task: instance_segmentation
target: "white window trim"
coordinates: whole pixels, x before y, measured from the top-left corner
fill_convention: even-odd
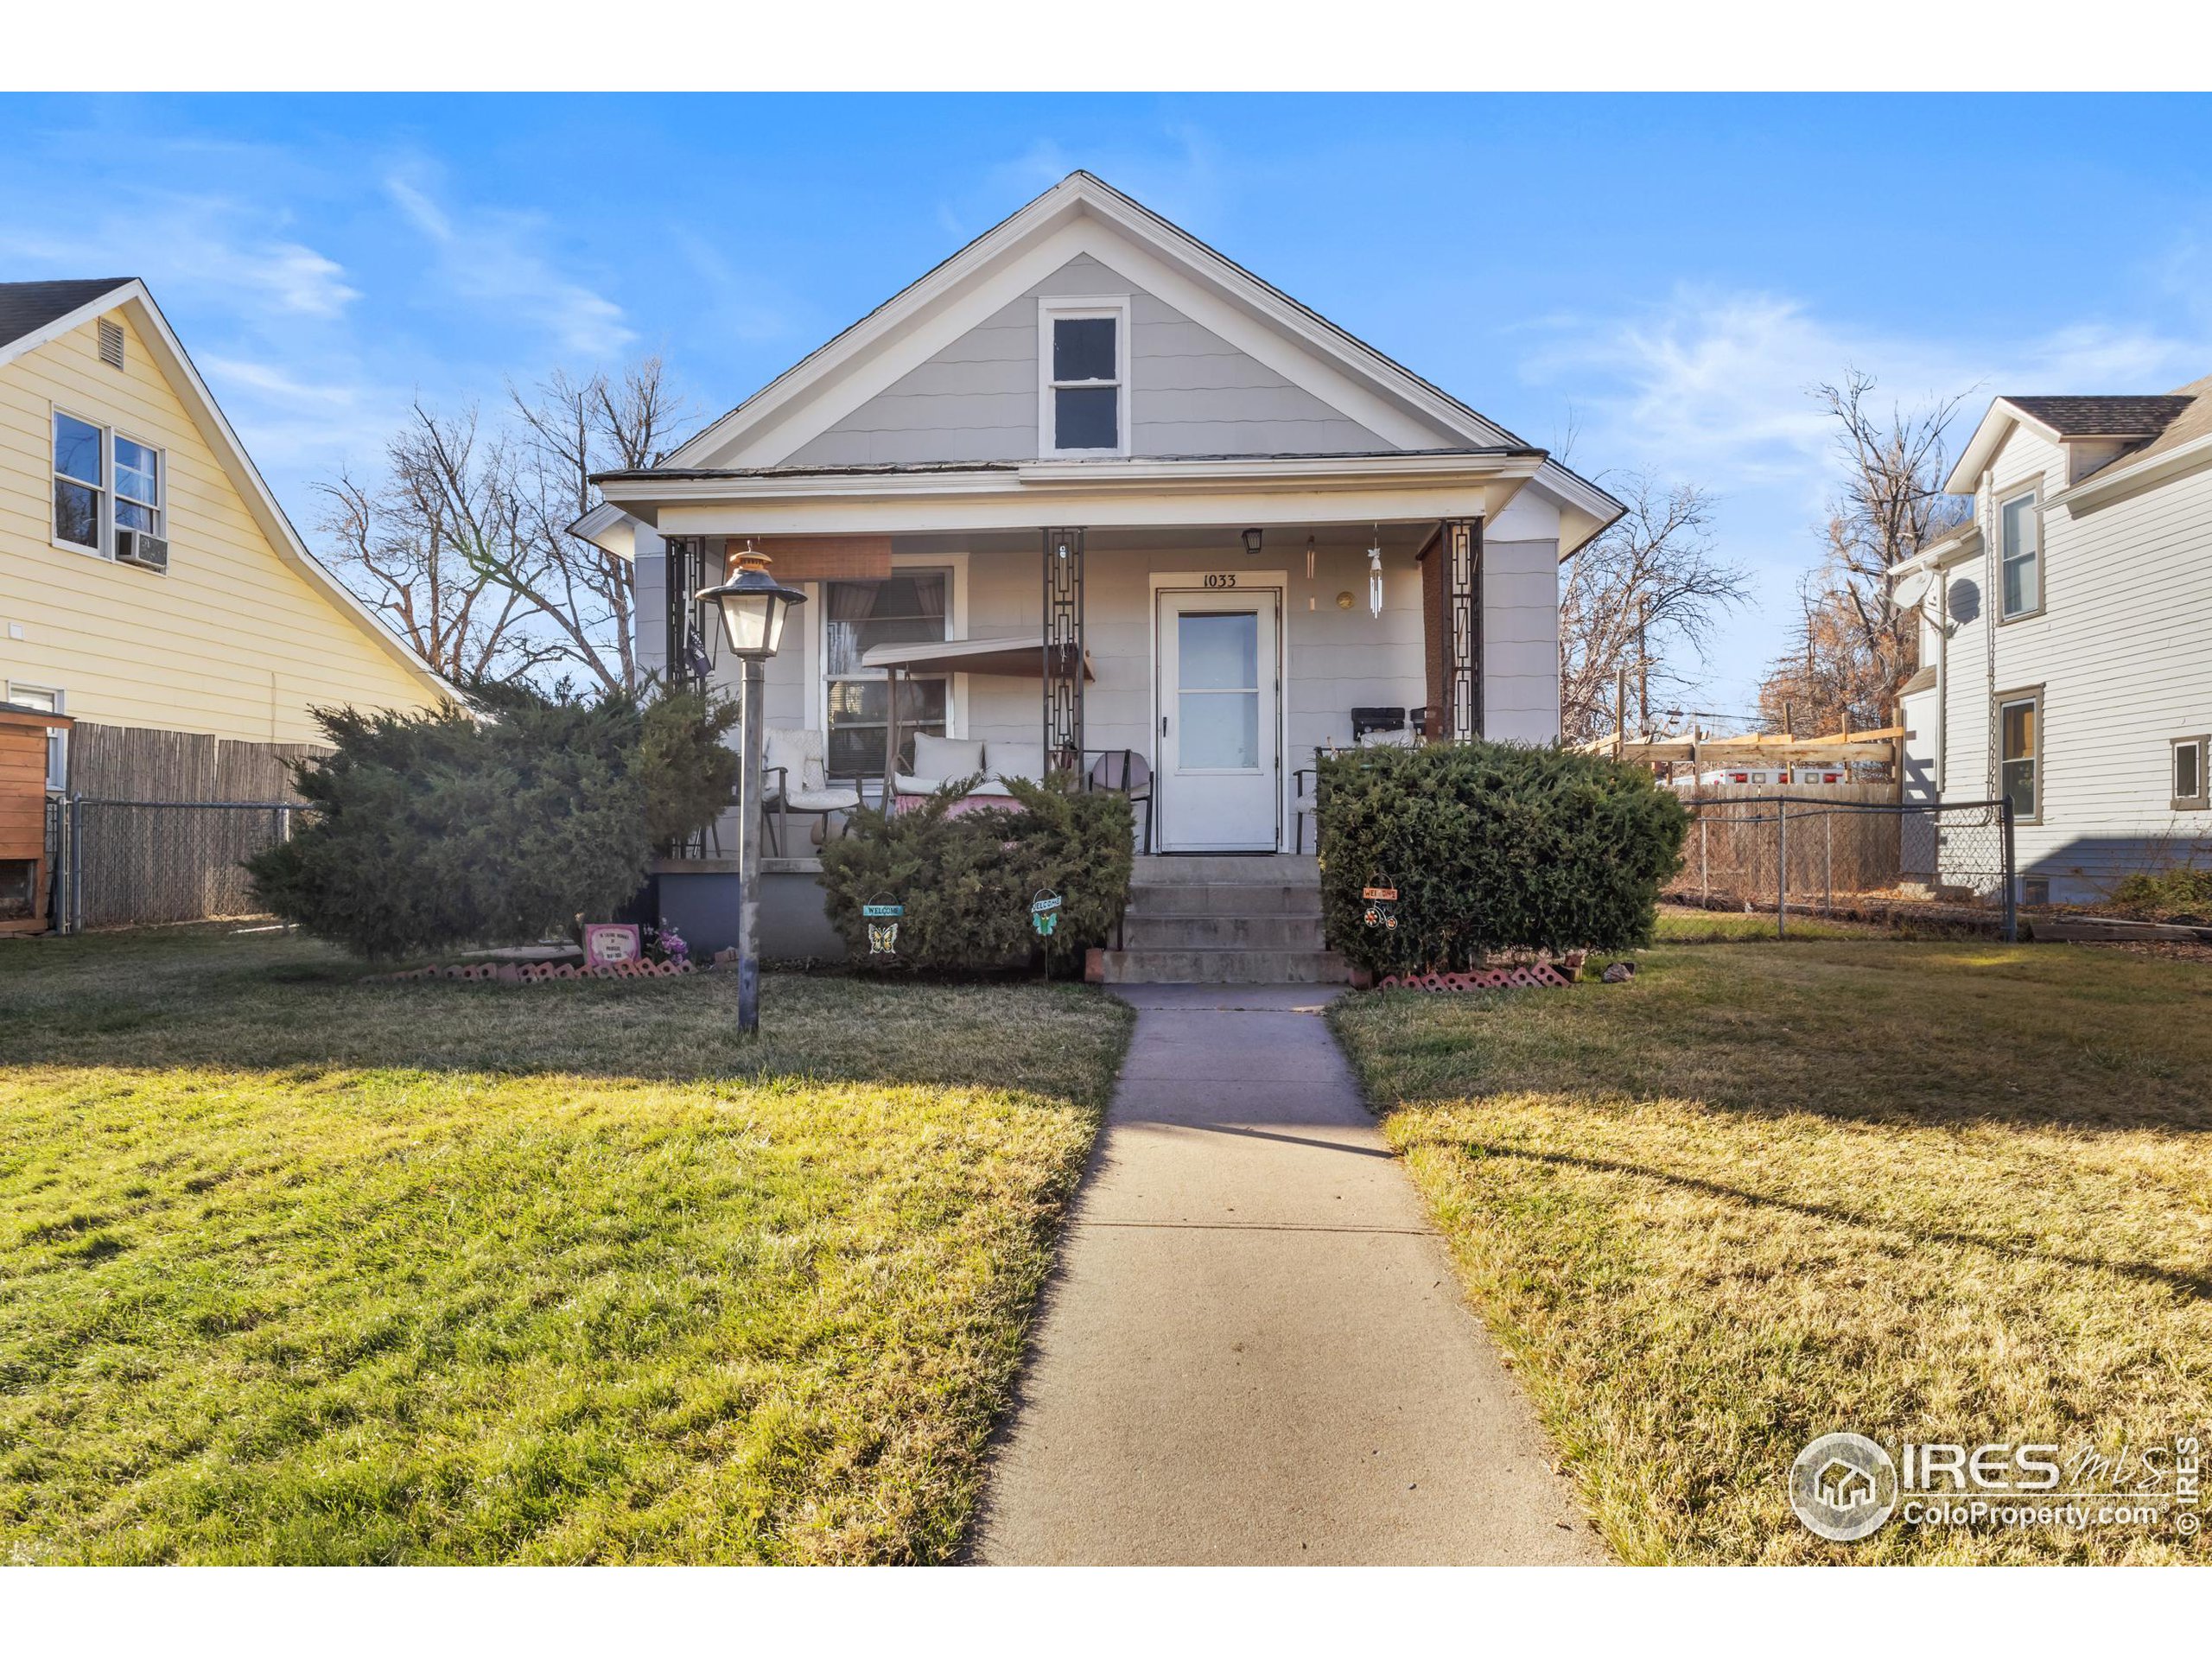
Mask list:
[[[893,570],[943,570],[948,574],[947,642],[969,639],[969,551],[892,555]],[[807,638],[804,669],[812,682],[813,728],[823,734],[826,753],[831,677],[828,671],[827,632],[830,619],[825,591],[832,582],[850,578],[829,578],[807,585],[816,609],[815,623]],[[948,675],[946,736],[950,739],[965,738],[969,676],[964,672]]]
[[[1132,419],[1130,296],[1039,297],[1038,346],[1038,454],[1040,459],[1079,459],[1105,456],[1127,457],[1130,453]],[[1109,383],[1096,381],[1057,382],[1052,376],[1053,324],[1058,320],[1103,317],[1116,319],[1117,440],[1114,448],[1061,449],[1056,446],[1055,390],[1061,386],[1103,385]]]
[[[67,728],[49,728],[47,782],[48,791],[67,791],[68,734]],[[61,688],[10,680],[5,683],[6,700],[12,703],[20,702],[21,694],[27,693],[52,699],[54,715],[66,715],[66,693]],[[61,778],[56,781],[57,760]]]
[[[167,448],[56,403],[50,406],[46,437],[49,476],[47,511],[51,545],[60,550],[113,561],[119,483],[115,447],[118,437],[143,448],[155,456],[157,501],[150,506],[156,524],[152,534],[166,540],[168,534],[168,498],[170,481]],[[67,416],[98,431],[103,480],[97,487],[59,473],[54,454],[54,427],[57,418]],[[99,499],[99,547],[62,539],[54,514],[52,486],[61,480],[98,489]],[[149,505],[133,500],[135,506]]]
[[[2047,799],[2043,764],[2044,744],[2044,689],[2040,685],[1999,692],[1994,698],[1994,752],[1996,765],[1996,797],[2001,800],[2005,796],[2004,714],[2008,708],[2028,704],[2033,708],[2033,751],[2027,758],[2032,768],[2034,809],[2031,814],[2016,815],[2015,823],[2021,825],[2039,824],[2044,821]]]
[[[2168,775],[2171,810],[2176,812],[2212,810],[2212,735],[2193,734],[2170,740]],[[2196,790],[2193,795],[2183,796],[2173,789],[2179,750],[2190,747],[2196,749]]]
[[[1997,493],[1995,503],[1996,616],[2000,624],[2029,619],[2042,614],[2047,603],[2048,570],[2041,486],[2037,483]],[[2008,612],[2005,607],[2006,553],[2005,544],[2005,513],[2007,507],[2024,499],[2031,503],[2029,519],[2033,530],[2037,584],[2034,605],[2018,612]]]

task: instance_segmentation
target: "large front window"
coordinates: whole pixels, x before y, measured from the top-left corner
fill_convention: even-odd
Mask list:
[[[888,715],[888,682],[885,670],[864,666],[863,653],[877,645],[943,641],[947,636],[948,575],[943,571],[901,571],[880,582],[833,582],[824,583],[824,666],[828,719],[826,769],[833,778],[876,777],[883,774]],[[902,677],[900,683],[900,728],[907,738],[918,731],[946,735],[950,681],[943,676]]]

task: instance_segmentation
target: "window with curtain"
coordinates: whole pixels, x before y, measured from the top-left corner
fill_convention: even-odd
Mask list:
[[[863,654],[875,645],[943,641],[947,636],[948,572],[902,570],[881,582],[834,582],[823,583],[824,671],[827,704],[826,771],[836,778],[874,777],[883,771],[889,706],[887,671],[863,666]],[[949,704],[948,677],[901,677],[900,695],[901,733],[946,734]]]
[[[2012,804],[2016,820],[2027,821],[2036,819],[2039,810],[2039,697],[2031,696],[2005,700],[1999,706],[2000,784],[2003,794]]]

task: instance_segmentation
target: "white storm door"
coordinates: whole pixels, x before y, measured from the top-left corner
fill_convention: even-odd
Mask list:
[[[1280,594],[1272,589],[1237,592],[1161,592],[1157,601],[1159,757],[1157,772],[1161,816],[1162,851],[1275,851],[1280,845],[1279,675]]]

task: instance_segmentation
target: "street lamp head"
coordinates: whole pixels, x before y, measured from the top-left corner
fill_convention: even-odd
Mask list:
[[[721,610],[728,645],[734,655],[747,661],[761,661],[774,656],[779,648],[785,622],[791,608],[806,601],[804,592],[779,584],[767,570],[769,560],[748,543],[745,550],[737,556],[738,572],[726,583],[700,591],[694,598],[699,601],[714,601]]]

